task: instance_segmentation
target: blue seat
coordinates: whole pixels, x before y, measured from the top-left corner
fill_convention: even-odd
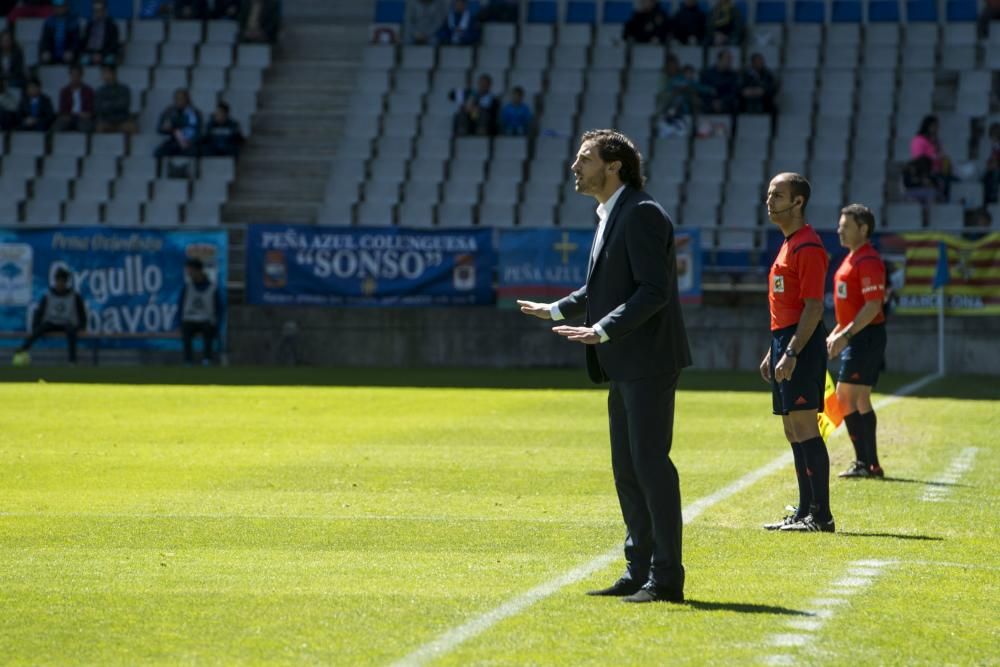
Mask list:
[[[375,23],[402,23],[405,15],[405,2],[400,0],[378,0],[375,11]]]
[[[975,0],[948,0],[946,7],[946,20],[949,22],[968,22],[977,20],[977,4]]]
[[[881,22],[898,23],[901,19],[900,9],[898,0],[872,0],[869,4],[869,9],[868,16],[869,22]]]
[[[595,1],[591,0],[570,0],[567,6],[565,22],[569,24],[574,23],[578,23],[594,24],[597,20],[597,5]]]
[[[937,5],[935,0],[907,0],[907,22],[938,22],[938,17]]]
[[[756,23],[786,23],[786,3],[782,0],[761,0],[757,3],[756,18]]]
[[[863,16],[863,12],[862,3],[856,0],[834,0],[832,7],[832,14],[831,21],[835,23],[861,23]]]
[[[796,0],[794,8],[794,19],[796,23],[825,23],[825,2],[814,0]]]
[[[609,0],[604,3],[603,24],[624,24],[631,18],[633,11],[633,5],[631,1]]]
[[[745,22],[749,21],[750,16],[749,13],[749,4],[747,0],[737,0],[733,3],[737,10],[741,15],[744,21]]]
[[[528,5],[527,20],[528,23],[556,23],[558,20],[558,4],[553,0],[531,0]]]

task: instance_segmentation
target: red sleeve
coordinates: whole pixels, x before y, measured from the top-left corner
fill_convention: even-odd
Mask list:
[[[804,299],[823,299],[825,292],[825,284],[828,265],[828,258],[824,248],[813,246],[807,246],[801,248],[797,253],[797,271],[800,287],[800,296]]]
[[[60,91],[59,100],[59,114],[71,114],[72,104],[71,94],[67,86]]]
[[[862,297],[866,301],[875,301],[882,302],[884,299],[885,285],[885,273],[884,266],[881,261],[870,260],[861,262],[857,266]]]

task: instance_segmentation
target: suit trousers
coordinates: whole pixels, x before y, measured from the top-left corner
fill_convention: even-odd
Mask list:
[[[636,380],[611,381],[608,402],[612,462],[615,484],[627,532],[624,549],[628,570],[625,576],[638,581],[649,581],[660,589],[683,592],[684,572],[682,561],[682,531],[683,525],[678,472],[669,457],[672,441],[675,394],[679,373],[675,372]]]

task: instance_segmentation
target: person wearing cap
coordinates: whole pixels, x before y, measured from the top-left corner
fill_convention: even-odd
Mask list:
[[[41,300],[34,314],[31,334],[17,350],[16,354],[26,353],[37,340],[51,333],[64,333],[67,339],[68,359],[70,363],[76,363],[77,340],[79,332],[85,328],[87,320],[85,304],[81,296],[70,284],[71,273],[64,268],[58,268],[54,274],[55,283]]]
[[[221,298],[217,287],[204,270],[203,262],[195,257],[186,261],[186,280],[180,295],[181,328],[185,364],[193,365],[193,340],[196,335],[201,335],[203,342],[203,365],[209,365],[214,359],[214,342],[222,312]]]

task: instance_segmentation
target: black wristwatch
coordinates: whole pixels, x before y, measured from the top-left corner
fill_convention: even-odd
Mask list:
[[[785,356],[789,358],[794,358],[796,357],[796,353],[792,347],[788,346],[785,351]]]

